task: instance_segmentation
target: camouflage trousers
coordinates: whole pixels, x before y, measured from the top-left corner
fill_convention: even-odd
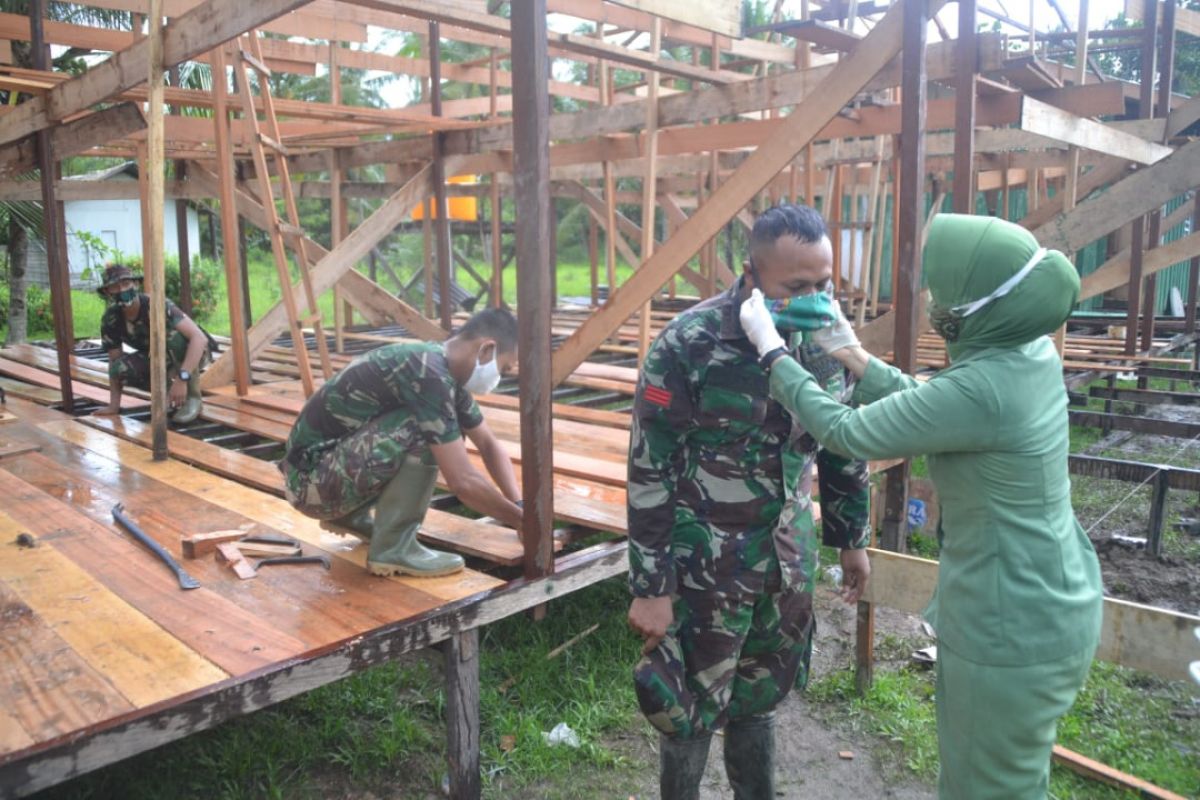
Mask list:
[[[149,355],[140,352],[124,353],[124,354],[109,362],[108,371],[110,379],[120,379],[123,385],[146,390],[150,390],[150,362]],[[182,364],[188,350],[188,338],[175,329],[168,336],[166,342],[166,355],[168,372]],[[208,360],[207,348],[199,366],[204,367]],[[172,381],[168,376],[168,387]]]
[[[813,635],[812,594],[806,591],[790,590],[740,598],[707,593],[681,593],[673,603],[674,621],[662,642],[639,662],[634,672],[635,689],[641,710],[651,724],[666,735],[687,740],[724,727],[731,720],[762,714],[773,709],[793,687],[803,687],[807,682]]]
[[[426,464],[433,464],[429,448],[414,449],[414,442],[419,441],[411,411],[400,410],[378,416],[323,451],[313,465],[307,470],[297,469],[286,460],[279,463],[285,478],[285,491],[288,501],[303,514],[318,519],[335,519],[346,515],[375,500],[400,469],[405,459],[411,456],[418,457]]]

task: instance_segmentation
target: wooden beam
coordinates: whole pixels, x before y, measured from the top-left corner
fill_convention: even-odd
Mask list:
[[[773,138],[761,145],[663,245],[597,313],[567,340],[555,354],[553,378],[555,384],[560,383],[606,338],[673,275],[740,209],[796,156],[802,147],[856,95],[865,84],[896,55],[900,48],[903,8],[896,5],[876,26],[858,49],[839,64],[813,96],[804,114],[794,114],[785,119]],[[931,0],[931,9],[941,8],[942,0]]]
[[[649,71],[645,76],[647,87],[647,111],[644,140],[645,144],[645,171],[642,178],[642,233],[639,268],[645,265],[653,253],[655,242],[655,222],[657,187],[658,124],[657,115],[659,88],[659,75]],[[638,364],[644,362],[650,343],[650,321],[652,297],[642,306],[638,329]],[[652,23],[650,52],[657,55],[661,47],[661,21],[656,16]]]
[[[50,133],[50,143],[59,158],[77,155],[116,139],[126,138],[146,128],[146,121],[139,108],[134,103],[121,103],[53,128]],[[25,139],[0,148],[0,174],[18,175],[37,169],[34,139]]]
[[[974,147],[976,104],[977,36],[975,28],[976,14],[976,0],[960,0],[958,9],[957,72],[955,79],[955,121],[953,199],[954,212],[962,214],[973,214],[975,210],[976,193]]]
[[[57,86],[43,97],[34,97],[0,118],[0,144],[12,142],[34,132],[51,126],[56,122],[145,82],[148,74],[149,43],[140,41],[93,67],[83,74]],[[259,0],[251,4],[240,0],[210,0],[179,17],[166,30],[163,42],[164,67],[170,67],[209,50],[221,43],[305,4],[306,0]]]
[[[520,373],[519,377],[523,514],[522,535],[525,550],[524,575],[529,580],[555,571],[553,548],[553,448],[550,333],[552,312],[550,225],[555,224],[550,205],[549,176],[549,96],[544,90],[549,72],[547,41],[546,0],[528,0],[512,5],[512,45],[514,80],[514,161],[518,287]]]
[[[742,23],[739,5],[721,0],[611,0],[617,4],[633,8],[662,17],[686,23],[692,26],[712,31],[735,38],[742,38]]]
[[[1119,131],[1104,124],[1084,118],[1026,96],[1023,98],[1020,125],[1020,129],[1056,140],[1141,164],[1154,164],[1171,153],[1171,148]]]
[[[1200,256],[1200,233],[1193,233],[1182,238],[1145,251],[1142,263],[1142,276],[1146,277],[1157,273],[1178,263]],[[1081,283],[1080,301],[1085,300],[1115,289],[1126,284],[1130,274],[1130,251],[1127,249],[1106,262],[1093,272],[1083,277]]]

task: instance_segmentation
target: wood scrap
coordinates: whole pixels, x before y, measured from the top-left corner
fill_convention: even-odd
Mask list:
[[[239,539],[246,535],[246,531],[239,529],[229,529],[197,534],[186,535],[181,538],[181,548],[184,558],[194,559],[216,552],[218,545]]]
[[[256,577],[256,572],[254,568],[237,547],[236,542],[225,542],[216,546],[216,559],[220,562],[228,564],[241,580],[246,580]]]
[[[1054,745],[1052,757],[1054,761],[1083,776],[1117,787],[1134,791],[1142,798],[1152,798],[1156,800],[1187,800],[1184,796],[1167,790],[1058,745]]]

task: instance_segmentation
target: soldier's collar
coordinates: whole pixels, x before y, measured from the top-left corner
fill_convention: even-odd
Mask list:
[[[722,316],[720,335],[721,340],[734,340],[747,337],[740,321],[740,308],[741,304],[740,293],[745,277],[740,275],[736,282],[724,292],[720,301]]]

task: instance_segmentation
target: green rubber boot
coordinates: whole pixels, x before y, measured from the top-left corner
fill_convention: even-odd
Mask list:
[[[188,382],[188,393],[184,404],[177,410],[172,419],[176,424],[185,424],[194,421],[202,411],[202,396],[200,386],[200,379],[199,368],[196,373],[192,374]]]
[[[727,775],[736,800],[771,800],[775,797],[774,766],[775,743],[774,738],[774,712],[731,720],[724,731],[724,756]]]
[[[344,516],[338,518],[320,521],[320,526],[324,529],[341,535],[350,534],[355,536],[364,541],[370,542],[374,531],[374,523],[371,512],[375,504],[371,502],[366,504]]]
[[[410,457],[404,461],[395,477],[388,483],[376,501],[374,529],[368,554],[367,567],[372,574],[386,576],[399,574],[432,577],[454,573],[464,568],[464,559],[459,555],[431,550],[417,542],[417,535],[431,499],[437,476],[437,468]]]
[[[660,734],[660,795],[662,800],[698,800],[700,786],[707,762],[711,738],[711,733],[692,739],[679,739]]]

